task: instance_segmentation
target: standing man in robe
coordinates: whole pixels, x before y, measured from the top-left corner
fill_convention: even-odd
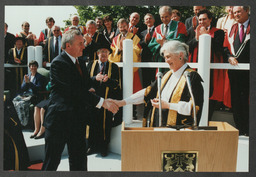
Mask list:
[[[48,39],[48,38],[53,36],[53,32],[52,27],[53,27],[55,23],[55,19],[54,21],[53,17],[48,17],[47,16],[46,21],[47,28],[46,28],[40,32],[39,38],[38,40],[39,46],[40,44],[43,48],[45,44],[47,39]]]
[[[87,32],[84,36],[85,42],[85,48],[83,53],[83,57],[86,57],[86,60],[89,59],[89,61],[93,61],[97,59],[98,59],[97,53],[97,49],[98,49],[100,45],[109,45],[109,43],[105,37],[101,32],[97,31],[97,25],[95,21],[93,20],[89,20],[88,22],[87,20],[86,27]]]
[[[71,23],[72,25],[68,27],[64,30],[64,33],[70,29],[79,29],[82,34],[86,34],[86,27],[85,27],[81,25],[79,25],[79,17],[77,15],[73,15],[71,18]]]
[[[172,8],[169,6],[161,6],[159,10],[159,14],[162,22],[163,23],[156,27],[151,41],[150,42],[148,46],[153,54],[154,60],[154,61],[159,62],[163,62],[165,61],[163,57],[161,56],[159,52],[161,48],[166,41],[173,40],[178,40],[182,42],[185,42],[187,34],[187,33],[185,25],[181,22],[171,20],[172,12]],[[164,72],[170,69],[166,69],[160,68],[160,72]]]
[[[109,61],[114,62],[123,62],[123,41],[126,39],[131,39],[133,42],[133,62],[141,62],[141,55],[140,55],[142,50],[140,44],[140,39],[137,35],[130,32],[128,32],[128,22],[126,19],[122,18],[117,22],[117,26],[120,32],[120,34],[116,36],[113,40],[112,45],[111,43],[111,48],[113,52],[109,55]],[[139,75],[138,68],[133,68],[133,94],[143,88],[142,87],[142,86]],[[134,119],[138,118],[136,116],[135,108],[132,110],[134,111],[133,113]],[[125,82],[125,80],[122,81]]]
[[[187,43],[189,46],[190,55],[189,56],[189,62],[194,62],[194,63],[198,62],[198,54],[199,36],[203,34],[209,34],[211,37],[211,63],[223,63],[223,49],[224,35],[224,31],[216,28],[211,25],[212,19],[212,14],[210,11],[206,10],[201,10],[198,14],[199,24],[196,29],[192,34],[193,38],[189,41]],[[213,69],[209,72],[211,72],[210,81],[210,87],[209,116],[209,120],[211,120],[214,111],[216,106],[217,106],[217,102],[223,102],[224,98],[224,82],[225,74],[224,70],[217,69]]]

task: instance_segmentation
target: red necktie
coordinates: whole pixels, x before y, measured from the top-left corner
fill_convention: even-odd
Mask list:
[[[240,27],[240,31],[239,36],[241,44],[242,43],[244,35],[244,27],[243,23]]]
[[[75,64],[81,76],[83,76],[82,71],[78,62],[78,60],[77,58]]]

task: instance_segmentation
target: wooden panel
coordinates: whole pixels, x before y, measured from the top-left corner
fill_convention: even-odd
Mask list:
[[[154,131],[152,128],[148,129],[142,128],[141,130],[137,128],[124,128],[122,132],[122,152],[121,156],[122,160],[122,171],[161,171],[161,153],[164,151],[198,151],[198,171],[205,172],[236,172],[236,164],[238,144],[238,131],[227,123],[217,122],[212,122],[210,126],[219,126],[217,131],[179,131]]]

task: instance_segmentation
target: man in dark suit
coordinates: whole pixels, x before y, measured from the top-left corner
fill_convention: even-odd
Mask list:
[[[231,29],[229,35],[226,35],[226,38],[228,38],[229,44],[228,48],[225,48],[225,52],[227,53],[228,58],[228,62],[232,65],[236,65],[239,63],[250,63],[250,27],[249,10],[249,6],[233,6],[234,19],[239,23],[234,24]],[[231,94],[231,104],[233,112],[233,115],[236,126],[239,130],[239,135],[249,135],[249,70],[228,70],[229,80],[230,78]]]
[[[84,52],[83,57],[85,57],[90,60],[88,61],[93,61],[97,59],[98,59],[97,53],[97,49],[98,49],[100,45],[109,45],[109,43],[105,37],[101,32],[97,31],[97,26],[95,21],[93,20],[89,20],[88,22],[87,20],[86,27],[87,32],[84,36],[85,41],[85,48]]]
[[[52,60],[61,53],[61,38],[60,27],[58,26],[53,26],[52,28],[54,36],[47,39],[45,45],[43,52],[43,67],[47,67],[46,66],[47,63],[51,63]]]
[[[142,52],[141,57],[142,62],[152,62],[153,60],[153,55],[148,46],[149,43],[152,38],[154,31],[155,27],[154,24],[155,20],[153,15],[149,13],[147,13],[144,17],[144,22],[147,26],[147,29],[141,32],[142,40],[141,38],[140,44],[142,48]],[[155,68],[143,68],[142,71],[143,88],[144,88],[151,84],[151,82],[155,80],[155,72],[156,72]]]
[[[198,15],[197,15],[200,10],[206,9],[206,7],[204,6],[193,6],[193,8],[194,16],[190,17],[185,20],[185,24],[186,28],[188,34],[187,41],[190,41],[193,37],[193,33],[196,28],[198,25]]]
[[[45,118],[44,125],[46,129],[45,134],[45,159],[43,165],[42,170],[57,170],[65,144],[67,144],[68,149],[70,170],[73,171],[87,171],[86,141],[85,142],[86,120],[88,116],[88,112],[86,112],[86,108],[88,105],[99,108],[103,107],[114,113],[118,112],[118,107],[109,99],[104,99],[88,91],[91,86],[91,81],[88,75],[85,63],[80,59],[76,59],[82,55],[84,47],[85,49],[83,36],[79,30],[69,30],[62,36],[62,47],[64,51],[52,61],[50,72],[52,85],[50,102],[48,106],[48,110]]]

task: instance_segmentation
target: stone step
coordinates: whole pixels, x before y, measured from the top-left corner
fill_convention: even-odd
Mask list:
[[[36,161],[44,160],[45,152],[45,140],[44,138],[38,139],[31,139],[30,137],[33,133],[33,131],[31,130],[23,130],[23,134],[27,148],[28,148],[29,157],[31,162]],[[63,155],[65,156],[68,155],[67,152],[67,148],[66,146],[62,154]]]

